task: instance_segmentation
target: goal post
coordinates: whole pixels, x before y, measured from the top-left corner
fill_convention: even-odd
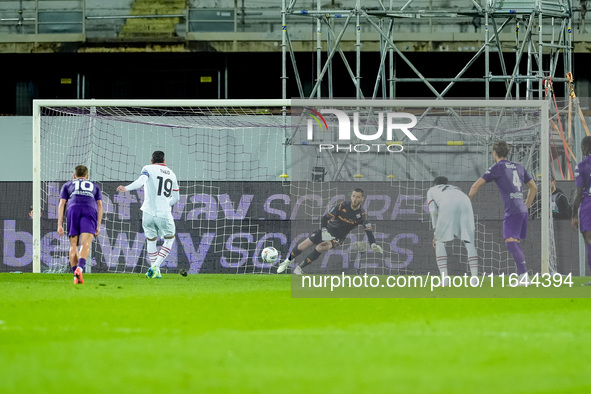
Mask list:
[[[33,204],[33,249],[32,264],[33,273],[41,273],[41,247],[40,243],[41,225],[41,221],[40,217],[41,213],[41,140],[40,106],[39,101],[33,101],[33,145],[32,149],[33,155],[33,188],[32,192]]]
[[[129,172],[122,170],[125,165],[125,152],[110,151],[118,160],[118,171],[123,177],[117,180],[116,173],[103,174],[102,178],[112,182],[117,181],[124,184],[136,178],[142,165],[149,164],[150,152],[166,146],[165,132],[183,130],[229,130],[240,128],[245,130],[264,129],[267,135],[275,133],[274,149],[266,154],[276,157],[280,173],[272,177],[261,168],[264,180],[287,180],[287,149],[285,143],[286,136],[281,133],[285,128],[290,100],[33,100],[33,205],[35,214],[33,218],[33,272],[63,272],[67,257],[65,242],[56,240],[54,235],[44,241],[41,227],[57,217],[56,201],[60,186],[71,178],[75,165],[91,163],[89,170],[92,179],[96,180],[97,166],[111,163],[112,158],[99,156],[95,161],[90,162],[90,155],[97,155],[95,147],[106,149],[117,142],[101,140],[104,136],[122,141],[119,148],[130,150],[146,144],[145,149],[138,149],[141,158],[132,153],[128,159],[138,166]],[[193,178],[204,177],[206,172],[217,172],[219,180],[231,172],[231,168],[219,169],[214,167],[224,167],[222,160],[205,161],[210,168],[191,175],[187,165],[180,179],[185,179],[186,174]],[[212,139],[218,138],[220,144],[211,144],[209,155],[221,154],[220,150],[230,145],[214,135]],[[225,150],[223,154],[230,160],[238,155],[247,156],[254,153]],[[155,140],[129,137],[135,130],[150,136]],[[53,201],[47,200],[48,191],[43,189],[43,183],[49,183]],[[75,161],[57,160],[52,163],[51,155],[62,158],[70,156]],[[48,269],[42,270],[44,257],[52,261]],[[178,151],[179,156],[195,156],[196,152]],[[248,170],[242,169],[237,172],[236,182],[239,174],[246,180]],[[199,146],[202,135],[195,137],[194,146]],[[215,189],[215,186],[201,186],[202,191]],[[43,247],[58,242],[48,251],[42,251]],[[128,124],[128,128],[116,128],[113,124]],[[120,240],[116,239],[111,246],[116,251]],[[47,218],[38,216],[45,209]],[[70,141],[61,141],[61,137],[70,137]],[[260,136],[259,145],[263,147],[265,143]],[[255,149],[255,144],[251,142],[250,150]],[[226,119],[217,124],[215,119]],[[86,122],[80,118],[95,119]],[[173,147],[178,150],[182,142]],[[109,203],[104,212],[109,213]],[[166,154],[167,161],[173,155]],[[246,165],[244,161],[234,165]],[[179,138],[194,138],[184,135]],[[132,254],[144,253],[136,250]],[[204,183],[208,179],[199,179]],[[239,125],[232,125],[233,120]]]
[[[66,243],[48,232],[55,223],[55,200],[60,186],[70,178],[75,165],[89,163],[91,179],[101,182],[106,192],[104,233],[94,242],[100,246],[100,253],[92,253],[111,272],[140,272],[145,268],[142,232],[137,209],[144,196],[139,192],[125,196],[113,193],[116,183],[125,184],[137,178],[142,165],[148,164],[151,150],[165,150],[167,163],[176,173],[185,191],[181,208],[173,209],[175,219],[180,218],[177,246],[182,250],[193,272],[203,272],[212,254],[221,265],[206,272],[273,273],[273,268],[261,261],[257,254],[272,242],[284,257],[296,242],[325,211],[328,204],[352,186],[380,183],[380,198],[397,198],[392,204],[411,204],[422,240],[427,236],[428,218],[421,199],[437,171],[448,171],[459,153],[490,163],[490,142],[497,138],[518,136],[520,155],[536,155],[535,175],[540,177],[541,218],[539,250],[542,274],[552,271],[551,248],[549,102],[539,100],[293,100],[33,100],[33,272],[58,272],[67,260]],[[367,140],[382,117],[386,123],[390,112],[412,114],[417,120],[417,141],[411,141],[397,129],[393,138],[380,140],[384,147],[400,145],[406,150],[403,155],[390,155],[386,152],[330,151],[319,151],[320,144],[338,136],[338,113],[331,109],[350,114],[359,113],[360,130],[350,127],[351,145],[372,145]],[[374,273],[407,273],[397,240],[415,240],[406,233],[394,240],[387,239],[388,228],[398,226],[394,212],[389,215],[390,222],[376,222],[377,231],[391,247],[386,257],[390,263],[384,265],[361,253],[353,259],[349,267]],[[495,249],[497,263],[504,258],[498,240],[490,241],[494,234],[483,220],[477,224],[482,228],[482,250]],[[475,181],[478,177],[474,168],[463,168],[453,181]],[[535,152],[527,148],[528,138],[536,132]],[[530,116],[538,124],[523,126]],[[174,273],[177,261],[171,261],[168,266]],[[505,134],[495,132],[501,122]],[[295,228],[300,221],[306,229]],[[364,234],[351,234],[359,239]]]

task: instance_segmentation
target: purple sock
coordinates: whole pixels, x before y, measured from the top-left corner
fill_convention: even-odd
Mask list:
[[[77,267],[78,266],[72,266],[71,269],[73,274],[74,274]]]
[[[585,245],[586,262],[590,270],[591,268],[591,245]]]
[[[87,260],[83,258],[79,258],[78,261],[78,265],[82,270],[83,272],[85,269],[86,261]]]
[[[520,275],[528,271],[525,264],[525,258],[519,243],[517,242],[506,242],[507,249],[514,259],[518,274]]]

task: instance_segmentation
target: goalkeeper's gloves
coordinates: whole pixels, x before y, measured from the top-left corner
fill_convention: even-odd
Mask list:
[[[371,247],[373,251],[377,253],[381,253],[383,252],[382,247],[376,244],[376,243],[372,243],[374,244],[371,244]]]
[[[326,228],[322,228],[322,241],[328,241],[332,240],[333,237],[332,236],[328,231]]]

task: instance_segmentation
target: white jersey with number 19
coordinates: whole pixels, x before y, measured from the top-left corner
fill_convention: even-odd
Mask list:
[[[179,190],[177,179],[175,173],[164,164],[159,163],[143,166],[141,174],[147,176],[148,178],[144,186],[144,201],[141,208],[142,211],[156,217],[167,218],[172,218],[170,200],[172,193]]]

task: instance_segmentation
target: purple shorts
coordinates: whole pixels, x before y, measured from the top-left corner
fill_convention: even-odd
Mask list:
[[[90,206],[78,205],[68,207],[66,214],[68,233],[68,237],[77,236],[83,233],[88,233],[93,234],[96,232],[97,220],[97,211]]]
[[[584,199],[581,203],[579,211],[579,215],[580,231],[583,232],[587,232],[591,231],[591,201],[587,202],[589,199]]]
[[[520,213],[510,214],[505,216],[503,222],[503,235],[504,239],[513,238],[517,239],[522,240],[526,239],[528,223],[528,212]]]

